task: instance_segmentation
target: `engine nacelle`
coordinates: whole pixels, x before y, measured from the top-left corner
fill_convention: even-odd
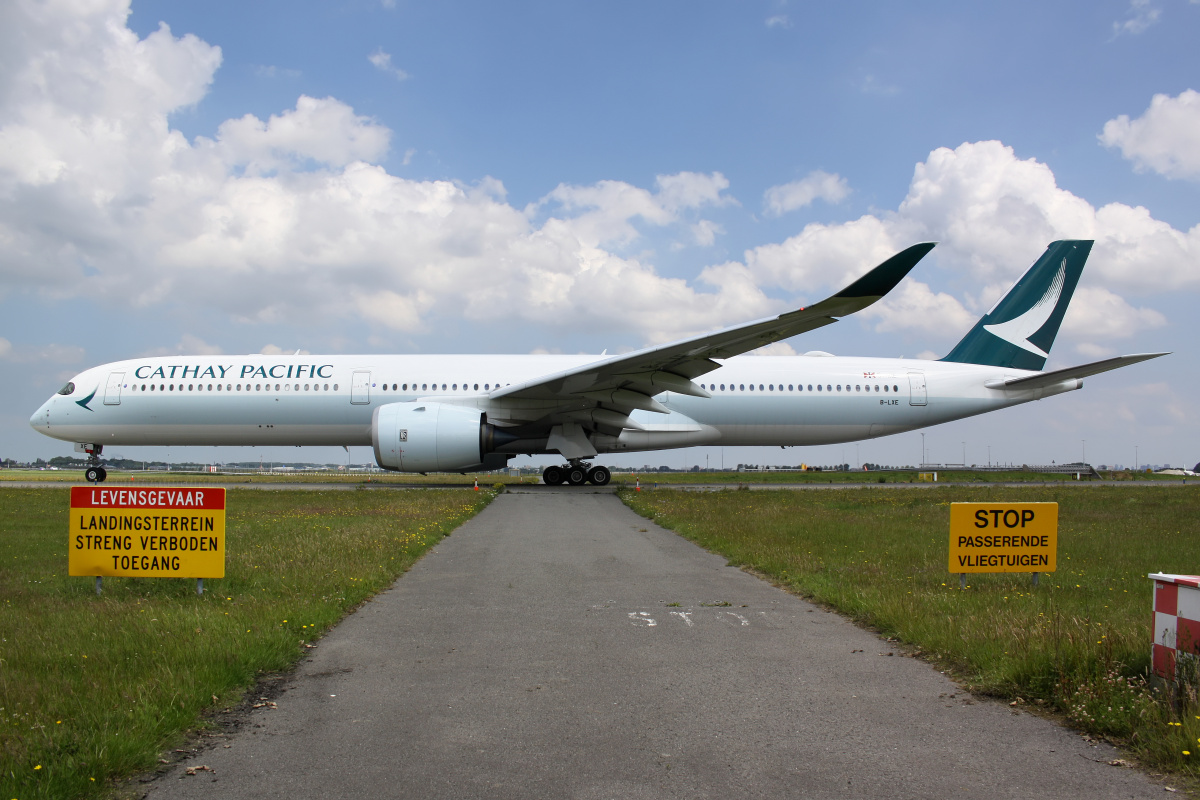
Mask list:
[[[496,431],[479,409],[437,403],[407,402],[386,404],[374,409],[372,421],[372,440],[377,463],[382,469],[405,472],[464,471],[471,468],[488,469],[502,468],[507,462],[507,457],[499,454],[489,455],[495,445]]]

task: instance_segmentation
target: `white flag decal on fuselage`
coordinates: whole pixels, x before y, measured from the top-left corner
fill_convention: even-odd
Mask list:
[[[983,326],[984,330],[1020,348],[1043,357],[1048,357],[1048,353],[1029,342],[1028,338],[1042,328],[1050,318],[1061,296],[1065,282],[1066,258],[1061,261],[1060,267],[1045,294],[1030,308],[1022,314],[1005,322]]]

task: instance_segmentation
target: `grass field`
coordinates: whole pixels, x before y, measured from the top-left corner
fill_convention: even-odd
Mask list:
[[[102,597],[95,596],[92,579],[66,576],[68,489],[0,489],[0,799],[99,797],[114,781],[155,766],[159,752],[179,742],[207,708],[232,706],[263,672],[285,669],[301,656],[305,646],[362,601],[389,585],[432,545],[485,506],[493,493],[438,489],[418,492],[320,491],[273,492],[231,491],[228,497],[226,578],[205,581],[207,592],[198,598],[194,580],[105,578]]]
[[[935,488],[921,492],[845,489],[818,492],[726,491],[705,493],[665,490],[621,493],[632,509],[786,588],[830,606],[910,646],[973,690],[1064,715],[1078,728],[1125,744],[1147,765],[1196,778],[1200,773],[1200,706],[1185,692],[1156,692],[1145,685],[1152,635],[1152,582],[1145,576],[1156,571],[1194,574],[1200,566],[1200,491],[1176,487],[1013,488],[980,486]],[[947,565],[950,502],[1057,501],[1060,507],[1058,572],[1044,575],[1035,590],[1028,574],[972,575],[964,592]]]

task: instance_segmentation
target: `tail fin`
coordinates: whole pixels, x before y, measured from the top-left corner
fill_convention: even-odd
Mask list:
[[[1092,240],[1065,240],[1051,243],[1045,252],[1033,265],[951,351],[942,361],[988,365],[1038,371],[1042,370],[1093,244]]]

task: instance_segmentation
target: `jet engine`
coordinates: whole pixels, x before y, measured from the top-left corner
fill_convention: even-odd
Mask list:
[[[403,472],[458,471],[504,468],[510,456],[491,452],[498,444],[516,439],[486,421],[486,415],[478,409],[438,403],[416,402],[383,404],[374,410],[372,420],[372,440],[377,464],[383,469]]]

